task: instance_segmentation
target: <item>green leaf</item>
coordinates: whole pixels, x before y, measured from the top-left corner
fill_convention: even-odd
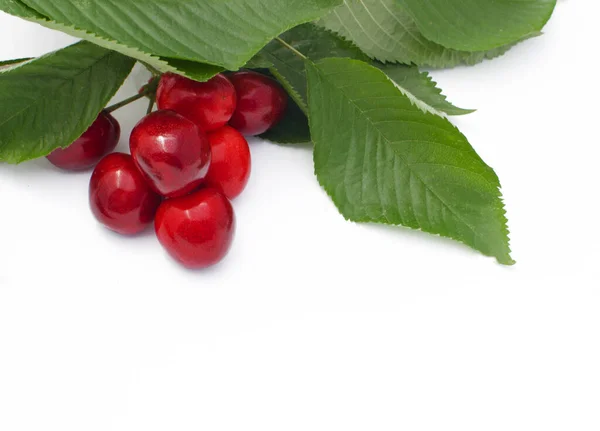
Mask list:
[[[446,48],[429,40],[422,34],[406,8],[402,7],[399,0],[343,0],[345,2],[317,23],[337,33],[356,44],[360,49],[370,57],[385,62],[397,62],[437,68],[451,67],[463,64],[475,64],[487,59],[495,58],[507,52],[513,45],[503,46],[489,51],[469,52],[455,50]]]
[[[260,136],[263,139],[280,144],[306,144],[311,142],[308,121],[306,115],[294,100],[288,93],[288,104],[283,119],[276,125]],[[273,79],[278,79],[267,69],[271,65],[267,63],[267,68],[258,67],[252,69],[256,72],[266,75]],[[258,56],[255,63],[256,65],[265,64]]]
[[[417,67],[390,64],[372,63],[385,73],[393,81],[397,84],[399,90],[411,100],[415,106],[419,107],[422,111],[442,116],[446,114],[455,116],[464,115],[474,112],[474,110],[459,108],[450,103],[440,89],[427,72],[420,72]]]
[[[122,46],[134,48],[142,52],[167,59],[175,59],[210,64],[232,70],[236,70],[245,64],[274,37],[297,25],[319,18],[341,3],[341,0],[189,0],[185,1],[169,0],[105,0],[85,1],[63,0],[22,0],[22,3],[61,25],[86,31],[84,38],[100,44],[105,40],[119,42],[114,49],[123,50]]]
[[[493,49],[513,43],[540,32],[551,16],[556,5],[556,0],[429,0],[425,2],[421,0],[399,0],[405,7],[412,17],[421,33],[428,39],[446,47],[466,51],[483,51]]]
[[[454,107],[446,98],[427,73],[420,73],[417,67],[394,64],[385,64],[372,61],[353,44],[327,30],[311,24],[306,24],[297,27],[284,34],[280,37],[297,50],[314,61],[330,57],[351,58],[371,63],[385,72],[414,103],[426,112],[430,112],[439,115],[464,115],[474,111]],[[289,49],[277,41],[273,41],[261,51],[259,58],[255,58],[255,63],[267,64],[271,71],[282,83],[303,110],[307,113],[306,100],[306,79],[305,68],[303,60]]]
[[[249,69],[255,69],[268,70],[271,66],[272,68],[272,63],[266,59],[262,56],[261,52],[258,52],[244,67],[244,68]]]
[[[268,131],[259,137],[280,144],[302,144],[311,142],[310,130],[307,117],[295,101],[289,97],[287,110],[283,119],[276,125]]]
[[[309,108],[311,133],[315,147],[315,168],[318,179],[346,219],[358,222],[373,222],[405,226],[448,237],[460,241],[505,264],[514,264],[510,256],[507,222],[498,179],[493,170],[482,161],[462,134],[447,119],[424,113],[411,103],[380,70],[360,61],[345,59],[326,59],[315,64],[307,62]]]
[[[114,51],[110,51],[88,42],[81,42],[69,47],[5,70],[0,71],[0,161],[17,163],[47,155],[56,148],[68,146],[84,133],[120,87],[130,72],[135,61]]]
[[[281,38],[300,52],[314,61],[328,57],[355,58],[369,61],[367,57],[355,46],[330,32],[312,24],[306,24],[297,27],[283,34]],[[277,77],[303,110],[307,113],[306,95],[307,89],[305,67],[302,58],[274,39],[260,53],[263,64],[267,62],[272,73]]]
[[[45,19],[45,17],[29,7],[19,0],[0,0],[0,9],[9,14],[17,16],[26,19],[30,18]]]
[[[193,79],[200,81],[205,81],[211,78],[218,73],[223,71],[223,68],[211,65],[190,61],[168,58],[162,58],[143,52],[138,49],[123,45],[116,41],[103,38],[80,29],[68,24],[62,24],[52,20],[29,7],[19,0],[0,0],[0,10],[29,21],[37,23],[49,28],[63,32],[82,39],[89,40],[94,43],[105,48],[116,51],[150,65],[161,72],[171,72],[181,74]]]

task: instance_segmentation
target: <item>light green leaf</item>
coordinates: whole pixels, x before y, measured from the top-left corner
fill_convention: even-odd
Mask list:
[[[510,254],[507,224],[498,178],[492,169],[482,161],[462,134],[444,118],[424,113],[412,104],[380,70],[360,61],[345,59],[328,59],[315,63],[307,62],[308,93],[311,133],[315,148],[315,168],[318,179],[346,219],[358,222],[373,222],[405,226],[448,237],[460,241],[505,264],[513,264]]]
[[[412,101],[415,106],[426,112],[442,116],[445,114],[454,116],[465,115],[474,112],[474,110],[459,108],[450,103],[440,89],[427,72],[420,72],[417,67],[401,65],[376,63],[371,63],[381,70],[397,85],[398,89]]]
[[[120,87],[136,62],[130,58],[87,42],[81,42],[74,45],[28,62],[0,71],[0,161],[17,163],[47,155],[56,148],[68,146],[84,133]]]
[[[446,98],[427,73],[420,73],[417,67],[394,64],[385,64],[372,61],[354,45],[335,34],[327,30],[311,24],[306,24],[297,27],[284,34],[280,37],[297,50],[314,61],[329,57],[346,58],[351,58],[371,63],[385,72],[414,103],[425,111],[441,115],[463,115],[474,111],[454,107]],[[262,50],[259,57],[254,61],[269,65],[271,71],[283,84],[302,109],[306,112],[306,74],[303,60],[289,49],[277,41],[273,41]]]
[[[200,81],[206,81],[223,70],[223,68],[211,65],[190,61],[167,58],[162,58],[140,51],[139,49],[126,46],[114,40],[106,39],[75,27],[71,25],[62,24],[52,20],[29,7],[19,0],[0,0],[0,10],[24,19],[30,21],[40,24],[51,29],[57,30],[85,40],[89,40],[98,45],[108,49],[114,50],[128,56],[139,60],[150,65],[161,72],[171,72],[181,74],[193,79]]]
[[[539,33],[550,18],[556,5],[557,0],[429,0],[397,0],[401,2],[412,17],[421,33],[428,39],[446,47],[466,51],[483,51],[493,49],[510,44]]]
[[[397,62],[437,68],[451,67],[463,64],[473,64],[502,55],[510,49],[513,45],[503,46],[489,51],[471,52],[459,51],[446,48],[429,40],[423,36],[407,9],[402,6],[399,0],[343,0],[345,2],[317,23],[337,33],[356,44],[360,49],[370,57],[385,62]]]
[[[89,33],[85,38],[100,44],[99,39],[118,42],[120,46],[131,47],[148,54],[168,59],[175,59],[210,64],[232,70],[240,68],[274,37],[295,26],[321,17],[334,7],[340,4],[341,0],[189,0],[185,1],[169,0],[97,0],[93,1],[57,0],[22,0],[22,2],[60,25],[84,30]]]

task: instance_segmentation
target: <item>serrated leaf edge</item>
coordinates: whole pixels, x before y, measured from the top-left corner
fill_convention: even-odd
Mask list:
[[[0,159],[2,161],[11,164],[20,164],[27,161],[43,157],[50,153],[40,152],[30,156],[18,158],[13,157]],[[41,56],[37,58],[33,58],[27,61],[18,64],[14,67],[4,70],[0,70],[0,75],[9,71],[13,71],[36,61],[42,60],[55,54],[63,49],[56,50]],[[121,55],[120,53],[112,50],[107,50],[106,54],[96,60],[94,64],[104,61],[106,58],[116,54]],[[56,148],[66,148],[73,143],[69,142]],[[118,88],[122,86],[127,77],[124,77],[122,81],[120,81]],[[83,129],[82,133],[92,124],[90,123],[87,127]],[[72,46],[82,42],[80,41],[70,46]],[[136,63],[132,61],[131,67]],[[107,104],[110,99],[109,97],[106,101]],[[25,109],[28,109],[32,106],[30,105]],[[84,42],[91,43],[88,40]],[[97,112],[99,114],[101,110]]]
[[[75,37],[83,39],[107,49],[113,50],[142,62],[148,63],[163,73],[170,72],[185,76],[191,79],[198,80],[198,76],[191,76],[185,71],[179,69],[171,65],[163,58],[152,55],[136,48],[131,47],[116,41],[102,37],[92,32],[80,29],[74,26],[62,24],[48,18],[39,18],[18,16],[21,18],[41,25],[50,29],[57,30]],[[215,71],[213,76],[219,73]],[[211,65],[213,68],[218,66]],[[205,78],[210,80],[210,77]]]
[[[435,115],[443,118],[447,118],[452,115],[466,115],[475,112],[475,110],[468,110],[456,107],[448,101],[446,96],[442,94],[442,90],[438,87],[436,83],[427,72],[420,72],[420,74],[424,76],[427,81],[432,84],[437,94],[453,106],[456,110],[462,112],[459,114],[452,114],[439,110],[427,103],[417,97],[405,88],[403,87],[395,81],[382,70],[380,69],[384,74],[394,85],[398,90],[410,100],[413,105],[425,113]]]
[[[419,70],[419,72],[424,78],[428,82],[433,86],[436,93],[455,108],[461,114],[451,114],[437,109],[418,98],[406,89],[401,86],[390,77],[388,77],[398,88],[398,89],[410,99],[413,104],[425,112],[434,114],[445,118],[450,115],[466,115],[477,111],[473,109],[465,109],[454,106],[443,93],[443,91],[432,78],[428,72]],[[383,66],[390,65],[396,65],[400,66],[405,64],[398,62],[381,62],[377,59],[370,57],[359,48],[355,42],[336,32],[328,28],[319,25],[314,21],[312,25],[317,26],[321,29],[337,37],[359,52],[361,52],[364,56],[378,62]],[[406,64],[407,67],[418,67],[416,64]],[[379,65],[375,64],[373,65],[376,67]]]
[[[290,96],[298,105],[303,112],[308,118],[308,107],[303,99],[299,93],[285,77],[278,71],[276,67],[273,66],[268,69],[277,79],[282,85],[286,90]]]
[[[413,61],[409,62],[404,62],[392,57],[382,57],[375,55],[371,55],[365,52],[359,47],[360,51],[369,58],[384,64],[402,64],[411,66],[426,67],[434,69],[453,69],[464,65],[473,66],[483,62],[486,60],[491,60],[503,57],[514,47],[527,40],[533,38],[540,36],[543,32],[533,32],[520,40],[508,45],[504,45],[488,51],[475,51],[471,52],[467,51],[462,51],[449,48],[431,41],[430,42],[439,46],[444,49],[460,53],[469,54],[482,53],[484,56],[482,60],[475,60],[469,57],[465,58],[454,64],[447,64],[440,61],[435,62],[429,61],[423,61],[418,64]],[[312,23],[318,26],[337,35],[337,36],[346,40],[358,47],[354,42],[345,37],[337,31],[331,29],[320,23],[320,20],[317,20]],[[509,48],[499,53],[493,52],[504,47]],[[336,13],[338,20],[342,21]],[[335,13],[335,9],[331,12]]]
[[[500,183],[498,179],[494,185],[498,194],[497,196],[499,204],[496,208],[498,211],[498,216],[502,225],[501,232],[505,235],[506,259],[502,259],[498,256],[493,256],[482,252],[482,254],[495,258],[500,263],[507,266],[511,266],[517,263],[511,256],[512,251],[510,245],[510,231],[508,227],[508,220]],[[330,190],[328,186],[324,184],[317,172],[316,167],[316,160],[314,160],[315,152],[313,157],[315,168],[314,173],[319,183],[346,221],[357,223],[374,223],[373,220],[365,218],[352,218],[347,216],[342,212],[342,208],[336,203],[334,193]],[[421,228],[410,228],[398,223],[390,223],[387,219],[385,222],[386,225],[403,227],[423,232],[440,237],[449,238],[465,245],[470,248],[473,248],[463,240],[455,237],[442,235],[438,233],[426,231]],[[318,72],[317,64],[310,62],[310,63]],[[391,81],[383,71],[379,70],[387,79]],[[467,226],[476,234],[472,228],[467,223],[463,222]],[[359,60],[347,59],[350,61],[363,62]],[[309,115],[309,123],[312,129],[312,123]],[[457,131],[462,134],[457,127],[452,125]],[[429,113],[425,112],[426,115],[436,115]],[[485,180],[489,182],[488,178],[482,177]],[[310,98],[310,92],[306,95]],[[425,183],[421,180],[425,187],[427,187]],[[453,211],[449,209],[453,214]]]

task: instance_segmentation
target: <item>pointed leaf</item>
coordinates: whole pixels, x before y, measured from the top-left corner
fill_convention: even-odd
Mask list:
[[[440,89],[427,72],[420,72],[417,67],[405,66],[406,65],[382,64],[377,62],[372,64],[384,72],[397,86],[400,91],[410,99],[413,103],[423,111],[442,116],[444,114],[456,116],[469,114],[475,111],[473,110],[459,108],[450,103]]]
[[[174,59],[166,57],[162,58],[143,52],[138,49],[126,46],[114,40],[106,39],[99,37],[88,32],[77,28],[71,25],[62,24],[52,20],[29,7],[19,0],[0,0],[0,10],[29,21],[34,22],[49,28],[63,32],[82,39],[88,40],[102,47],[116,51],[150,65],[161,72],[171,72],[181,74],[193,79],[200,81],[206,81],[223,70],[223,68],[211,65],[190,61]]]
[[[463,64],[473,64],[502,55],[510,49],[512,45],[503,46],[489,51],[468,52],[449,49],[427,39],[420,31],[407,9],[402,6],[399,0],[344,0],[343,4],[318,22],[319,24],[337,33],[353,42],[365,53],[372,58],[385,62],[397,62],[438,68],[451,67]]]
[[[556,5],[556,0],[446,0],[400,0],[415,22],[419,30],[427,39],[449,48],[467,51],[483,51],[493,49],[513,43],[540,32],[549,19]]]
[[[373,222],[406,226],[459,240],[504,264],[512,264],[508,240],[507,221],[496,174],[475,152],[463,135],[444,118],[424,113],[412,104],[381,71],[363,62],[346,59],[326,59],[315,64],[307,62],[309,111],[312,138],[315,146],[315,169],[319,180],[340,211],[347,219],[358,222]]]
[[[295,26],[319,18],[339,4],[342,0],[189,0],[185,1],[163,0],[107,0],[85,1],[63,0],[21,0],[24,4],[59,24],[83,30],[89,33],[83,37],[99,44],[101,39],[109,40],[154,56],[210,64],[232,70],[240,68],[274,37]]]
[[[39,58],[0,71],[0,161],[17,163],[47,155],[56,148],[68,146],[83,134],[121,86],[133,67],[135,61],[130,58],[87,42],[81,42]]]
[[[463,115],[474,111],[454,107],[446,98],[427,73],[420,73],[416,67],[396,64],[385,64],[372,61],[354,45],[335,34],[311,23],[296,27],[280,37],[300,52],[314,61],[330,57],[351,58],[371,63],[385,72],[414,103],[425,111],[441,115]],[[283,84],[302,109],[306,112],[306,76],[303,60],[279,42],[273,41],[261,51],[260,58],[263,64],[270,64],[271,71]]]

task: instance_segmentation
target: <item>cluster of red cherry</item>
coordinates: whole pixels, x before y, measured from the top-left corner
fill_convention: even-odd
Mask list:
[[[235,227],[235,216],[230,200],[238,196],[246,187],[251,171],[250,149],[244,136],[263,134],[281,119],[287,106],[287,93],[272,79],[256,72],[245,71],[226,75],[218,75],[207,82],[200,83],[175,74],[166,74],[161,77],[156,94],[157,110],[144,117],[133,129],[130,139],[130,154],[112,153],[120,138],[120,125],[108,111],[103,111],[89,129],[69,147],[55,150],[47,159],[56,166],[68,170],[82,170],[96,166],[90,181],[89,198],[93,215],[109,229],[125,235],[132,235],[144,231],[154,220],[156,235],[163,246],[177,261],[190,268],[203,268],[215,264],[225,257],[232,243]]]

